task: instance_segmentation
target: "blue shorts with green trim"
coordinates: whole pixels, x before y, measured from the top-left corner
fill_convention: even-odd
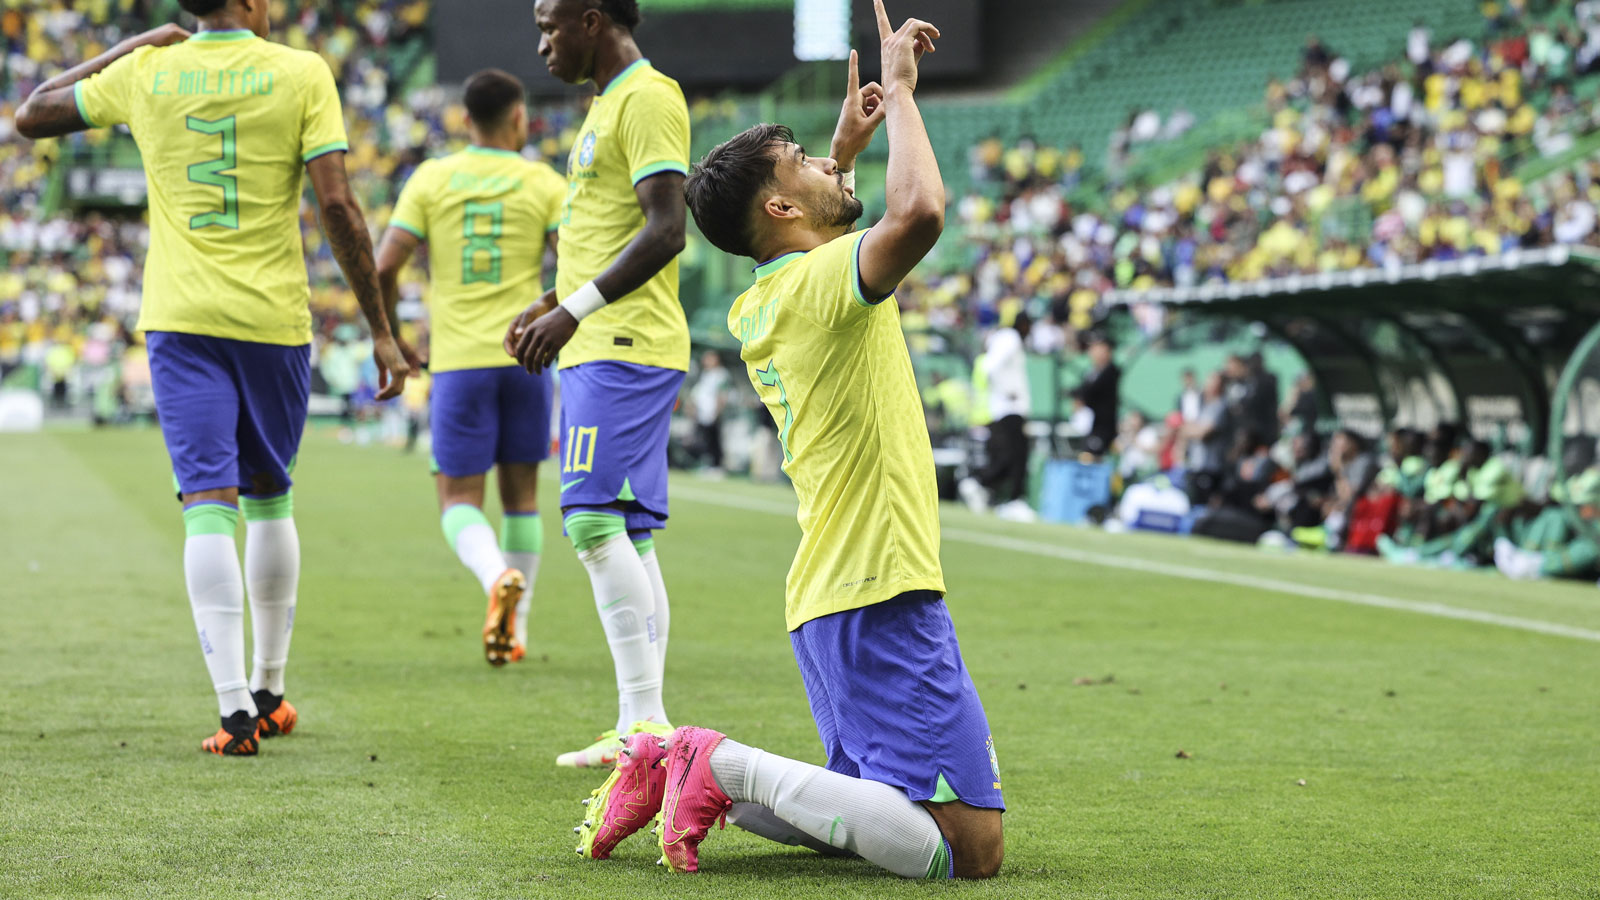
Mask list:
[[[237,487],[243,495],[261,497],[282,494],[292,486],[291,473],[306,422],[310,383],[309,345],[283,346],[184,333],[151,331],[146,336],[156,410],[180,494]]]
[[[467,477],[482,474],[499,463],[540,463],[550,456],[550,426],[554,376],[548,371],[536,376],[516,365],[506,366],[442,371],[433,375],[430,403],[434,472],[451,477]]]
[[[791,641],[817,727],[828,757],[827,768],[845,775],[885,783],[902,789],[913,802],[959,800],[974,807],[1004,809],[1000,772],[991,732],[977,691],[964,665],[950,615],[939,593],[915,590],[874,605],[828,615],[806,622],[791,633]]]
[[[602,359],[559,370],[560,410],[561,506],[564,512],[586,510],[615,511],[620,506],[629,532],[664,528],[668,515],[668,443],[672,412],[686,374],[682,371]]]

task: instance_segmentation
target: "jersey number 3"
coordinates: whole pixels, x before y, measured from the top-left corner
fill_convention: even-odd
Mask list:
[[[220,188],[223,194],[223,209],[192,216],[190,220],[191,231],[213,226],[237,230],[239,226],[238,201],[238,181],[236,177],[225,173],[234,169],[237,161],[236,148],[236,119],[232,116],[213,121],[188,116],[185,121],[188,130],[208,135],[220,135],[222,156],[190,165],[187,169],[189,182]]]

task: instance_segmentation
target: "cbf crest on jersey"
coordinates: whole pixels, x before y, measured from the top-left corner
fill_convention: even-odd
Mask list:
[[[591,130],[584,135],[580,148],[578,158],[579,166],[588,167],[593,164],[597,139],[595,132]]]

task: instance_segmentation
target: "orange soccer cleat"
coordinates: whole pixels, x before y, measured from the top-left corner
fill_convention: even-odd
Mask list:
[[[526,578],[518,569],[510,568],[500,575],[489,590],[486,620],[483,632],[484,650],[487,661],[494,666],[502,666],[513,659],[515,610],[526,587]]]
[[[208,752],[224,756],[244,756],[257,755],[259,748],[256,723],[245,710],[239,710],[221,720],[221,726],[216,734],[202,741],[202,749]]]
[[[297,709],[283,697],[271,694],[268,690],[259,690],[252,693],[253,699],[258,709],[257,730],[257,738],[264,739],[290,734],[294,729],[298,721]]]

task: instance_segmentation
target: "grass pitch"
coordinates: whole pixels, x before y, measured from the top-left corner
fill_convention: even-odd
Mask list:
[[[613,676],[583,571],[563,538],[551,535],[537,586],[530,661],[494,671],[480,659],[481,596],[442,540],[424,460],[311,435],[302,453],[295,499],[305,561],[288,689],[302,723],[254,759],[218,759],[197,749],[217,720],[182,586],[182,528],[158,434],[150,431],[0,435],[0,898],[261,897],[391,898],[852,897],[1277,897],[1600,898],[1600,595],[1591,584],[1516,585],[1493,576],[1399,570],[1360,560],[1276,556],[1214,544],[982,521],[948,509],[944,557],[953,614],[994,730],[1008,798],[1006,867],[997,881],[938,886],[898,881],[863,862],[824,859],[729,829],[706,840],[699,877],[669,877],[642,835],[627,840],[610,863],[580,860],[571,833],[598,773],[554,769],[552,759],[607,726],[614,708]],[[782,624],[782,583],[798,534],[787,489],[676,480],[672,527],[657,540],[674,607],[666,701],[676,720],[719,727],[747,743],[820,763],[820,751]],[[1465,611],[1568,628],[1566,637],[1444,617]]]

